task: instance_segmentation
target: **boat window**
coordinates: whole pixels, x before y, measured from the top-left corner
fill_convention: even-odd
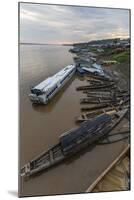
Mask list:
[[[37,96],[42,94],[42,91],[41,90],[32,88],[31,91],[32,94],[36,94]]]
[[[57,86],[57,84],[51,91],[48,95],[47,93],[47,98],[56,90]]]
[[[64,81],[68,76],[69,75],[74,71],[74,69],[70,71],[62,80],[61,82],[60,80],[61,85]]]
[[[68,76],[69,75],[75,70],[73,69],[61,80],[63,81],[60,81],[61,85],[64,81]],[[47,93],[47,98],[54,92],[57,87],[57,84],[51,91],[48,95]]]

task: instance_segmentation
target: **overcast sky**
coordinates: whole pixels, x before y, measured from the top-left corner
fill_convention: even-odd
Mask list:
[[[63,6],[50,5],[40,4],[34,4],[20,3],[20,41],[22,42],[45,43],[57,43],[55,44],[68,43],[81,42],[94,40],[98,39],[113,38],[117,37],[124,38],[129,37],[129,11],[121,9],[110,9],[85,7]]]

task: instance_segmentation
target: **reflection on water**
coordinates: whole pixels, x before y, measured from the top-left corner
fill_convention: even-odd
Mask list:
[[[61,46],[35,45],[21,45],[20,48],[20,166],[23,166],[26,162],[58,142],[59,136],[64,132],[76,126],[75,121],[76,116],[80,115],[80,98],[85,95],[80,92],[76,91],[76,86],[85,84],[85,81],[81,78],[74,76],[50,102],[48,105],[32,105],[28,98],[31,86],[34,86],[48,77],[54,74],[67,65],[73,63],[72,55],[68,51],[70,47]],[[85,191],[91,182],[97,170],[99,172],[101,166],[103,167],[104,163],[102,161],[98,166],[98,161],[94,155],[97,153],[100,158],[106,150],[102,146],[94,148],[94,154],[90,150],[84,151],[74,156],[66,161],[46,172],[43,172],[39,175],[26,181],[22,178],[20,178],[20,190],[21,196],[40,195],[73,193],[77,193]],[[124,145],[121,143],[113,146],[117,152],[119,145]],[[107,149],[107,153],[112,151],[113,145]],[[111,156],[115,156],[114,151]],[[92,176],[91,175],[90,171],[93,171]]]

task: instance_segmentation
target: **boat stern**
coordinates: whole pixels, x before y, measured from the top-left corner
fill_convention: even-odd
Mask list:
[[[41,95],[37,96],[36,94],[31,94],[33,93],[29,94],[29,98],[33,103],[38,104],[46,104],[47,103],[47,99],[46,99],[45,95]]]
[[[23,176],[29,176],[30,172],[30,163],[28,163],[22,167],[20,171],[20,175]]]

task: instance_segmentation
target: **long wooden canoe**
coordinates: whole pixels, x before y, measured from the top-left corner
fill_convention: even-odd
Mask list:
[[[61,135],[59,139],[59,143],[54,146],[48,150],[44,152],[35,158],[31,160],[21,168],[20,172],[21,176],[30,176],[44,170],[49,168],[59,163],[65,159],[80,151],[80,150],[89,146],[103,138],[107,136],[107,135],[121,120],[125,115],[127,113],[127,109],[122,110],[117,112],[113,112],[112,114],[103,114],[96,117],[92,119],[82,123],[80,127],[78,128],[73,129]]]

